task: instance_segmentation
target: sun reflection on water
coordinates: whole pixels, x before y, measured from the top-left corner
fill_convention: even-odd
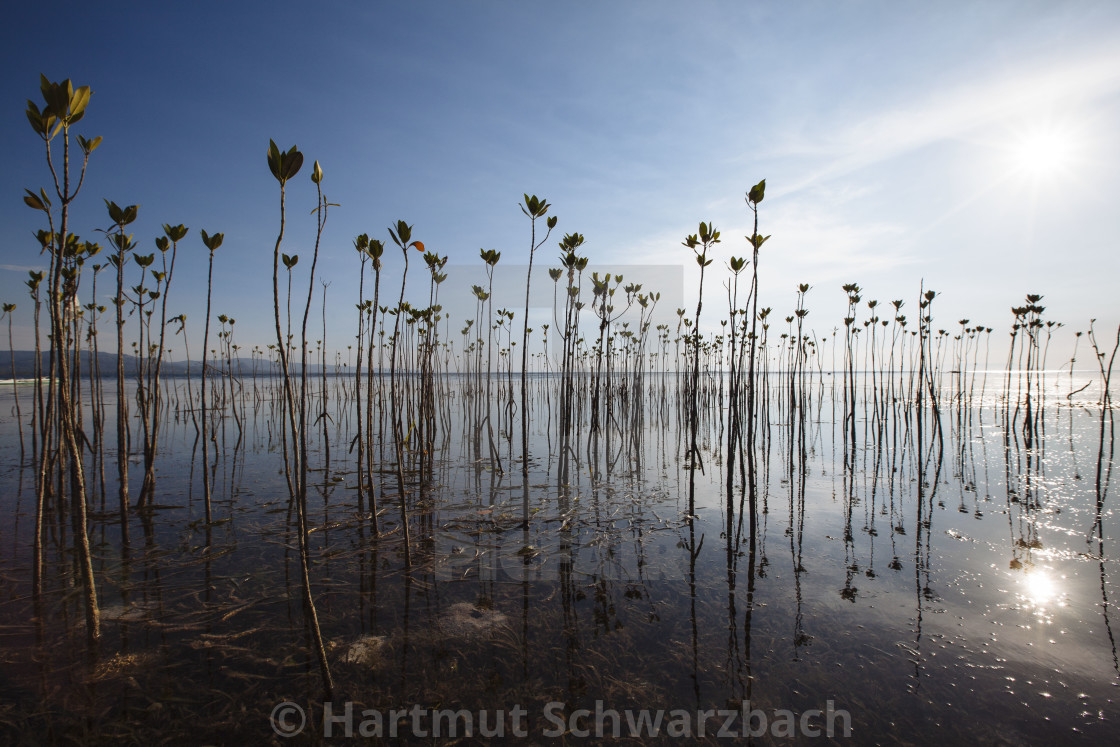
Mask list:
[[[1035,609],[1037,615],[1066,606],[1066,601],[1060,587],[1061,579],[1055,577],[1050,568],[1029,567],[1019,578],[1019,593],[1022,600]]]
[[[1048,572],[1043,569],[1030,569],[1023,577],[1022,585],[1024,595],[1031,601],[1040,606],[1046,606],[1055,599],[1057,592],[1056,585]]]

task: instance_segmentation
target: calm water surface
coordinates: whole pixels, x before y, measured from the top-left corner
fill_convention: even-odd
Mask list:
[[[1048,381],[1037,427],[1025,437],[1022,412],[1007,409],[997,375],[969,403],[942,403],[940,442],[926,408],[920,442],[915,417],[860,400],[848,420],[840,387],[827,374],[803,397],[807,410],[790,415],[786,395],[775,385],[756,453],[758,515],[753,540],[738,460],[725,454],[725,424],[712,408],[696,480],[695,514],[689,514],[689,476],[673,387],[654,386],[635,420],[632,406],[594,444],[577,428],[570,486],[558,485],[553,381],[534,380],[528,529],[523,528],[519,417],[496,388],[493,419],[504,472],[495,470],[461,382],[448,381],[432,473],[408,472],[415,569],[404,573],[390,430],[373,444],[382,536],[373,538],[367,503],[357,501],[353,408],[335,381],[328,383],[329,423],[311,442],[311,580],[336,683],[335,701],[361,709],[464,708],[475,713],[524,708],[528,742],[550,742],[555,723],[580,709],[740,709],[744,700],[774,721],[776,711],[846,710],[858,743],[933,743],[955,738],[998,744],[1113,740],[1120,717],[1116,624],[1118,519],[1108,489],[1113,461],[1112,417],[1066,377]],[[185,404],[185,382],[174,381],[158,464],[156,510],[131,519],[131,552],[122,553],[116,512],[115,453],[107,454],[104,497],[93,461],[91,533],[103,623],[101,651],[89,657],[67,543],[69,518],[48,520],[46,598],[38,615],[30,597],[30,535],[35,492],[29,431],[22,468],[9,386],[0,393],[0,723],[7,742],[279,743],[268,718],[278,702],[293,701],[311,717],[295,743],[321,742],[322,689],[304,627],[298,561],[271,390],[249,385],[241,429],[229,413],[218,422],[212,457],[216,524],[203,522],[201,448]],[[713,716],[705,736],[713,742],[721,720]],[[131,482],[138,489],[142,468],[135,456]],[[808,725],[824,728],[826,717],[810,714]],[[115,445],[112,413],[105,425]]]

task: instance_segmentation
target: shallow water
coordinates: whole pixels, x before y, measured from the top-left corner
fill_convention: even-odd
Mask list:
[[[689,520],[689,479],[673,387],[653,386],[640,421],[626,419],[590,448],[581,430],[568,487],[558,486],[555,432],[547,417],[553,379],[534,378],[528,529],[523,528],[519,417],[494,414],[504,474],[492,468],[484,435],[478,448],[463,383],[452,377],[442,400],[446,416],[430,475],[408,472],[414,569],[404,573],[391,436],[374,444],[383,536],[374,540],[366,506],[357,502],[352,401],[339,410],[338,381],[330,382],[329,465],[321,429],[312,441],[310,511],[313,590],[336,684],[333,711],[373,709],[418,741],[427,741],[397,709],[461,708],[491,716],[523,707],[528,741],[550,741],[562,724],[594,731],[595,709],[620,711],[622,738],[629,736],[626,708],[689,712],[692,736],[699,732],[698,710],[739,709],[746,700],[775,726],[778,711],[844,710],[856,741],[929,743],[953,737],[990,743],[1109,738],[1115,733],[1120,666],[1114,640],[1118,519],[1106,494],[1115,452],[1111,419],[1091,400],[1064,397],[1081,382],[1051,380],[1030,445],[995,376],[969,404],[943,408],[940,446],[926,412],[921,443],[913,416],[879,419],[861,398],[850,429],[838,383],[825,375],[807,394],[805,416],[789,418],[777,385],[756,453],[758,514],[752,541],[746,494],[738,480],[728,498],[724,424],[713,408],[696,477],[695,519]],[[291,700],[310,715],[298,742],[322,739],[322,687],[304,628],[296,542],[267,381],[246,404],[242,438],[232,416],[221,419],[211,452],[215,524],[203,522],[201,450],[183,403],[185,382],[175,381],[161,444],[155,511],[131,518],[131,552],[121,554],[112,453],[105,469],[107,497],[93,480],[91,530],[104,636],[96,659],[85,650],[82,612],[64,540],[69,520],[49,523],[44,607],[37,616],[30,594],[30,531],[35,492],[29,440],[22,470],[9,389],[0,394],[0,693],[0,724],[13,738],[37,732],[46,741],[265,742],[276,739],[270,717],[278,703]],[[703,736],[716,742],[722,718],[711,714]],[[130,484],[138,489],[142,470],[135,456]],[[806,725],[823,728],[827,718],[810,713]],[[567,721],[581,707],[592,714]]]

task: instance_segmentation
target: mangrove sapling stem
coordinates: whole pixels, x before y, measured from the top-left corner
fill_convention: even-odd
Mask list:
[[[29,293],[33,301],[33,321],[35,345],[34,350],[34,375],[35,383],[33,392],[32,415],[31,421],[32,425],[33,462],[38,463],[38,440],[41,434],[43,425],[43,415],[41,361],[41,348],[39,327],[40,321],[41,300],[39,294],[39,286],[44,276],[43,271],[29,271],[29,278],[25,283],[29,289]]]
[[[336,205],[326,201],[321,189],[322,170],[317,160],[313,167],[312,180],[317,190],[317,207],[315,211],[317,220],[317,229],[307,295],[301,328],[300,410],[300,488],[300,499],[306,512],[307,476],[308,471],[307,420],[308,397],[307,387],[308,349],[307,330],[311,301],[313,294],[317,262],[322,234],[324,230],[329,206]]]
[[[162,255],[166,277],[156,277],[162,284],[160,316],[160,330],[155,363],[151,373],[148,389],[152,402],[150,408],[150,422],[148,426],[148,437],[145,450],[145,471],[141,491],[141,499],[151,503],[155,486],[155,458],[158,448],[158,438],[162,397],[160,388],[161,372],[165,347],[165,334],[168,321],[166,315],[167,299],[174,271],[178,241],[186,236],[188,229],[181,224],[174,226],[164,224],[163,229],[166,235],[155,241]],[[165,262],[169,243],[171,251],[170,265]]]
[[[328,408],[327,369],[326,360],[327,339],[326,308],[327,289],[331,283],[325,281],[321,281],[322,287],[322,331],[323,337],[321,343],[319,364],[321,368],[320,372],[321,388],[321,408],[320,418],[322,422],[322,435],[324,448],[325,466],[329,471],[330,459],[330,452],[328,423],[329,419]]]
[[[545,243],[558,220],[557,216],[548,217],[546,221],[547,231],[541,242],[537,243],[535,237],[535,221],[539,218],[545,216],[550,206],[548,201],[524,194],[525,204],[519,207],[530,220],[531,228],[530,255],[526,281],[526,299],[523,323],[521,376],[521,422],[522,444],[523,510],[523,527],[528,528],[528,479],[529,462],[528,439],[528,403],[527,384],[529,313],[531,275],[535,251]]]
[[[579,301],[580,287],[575,280],[578,271],[580,280],[589,259],[575,255],[575,250],[584,244],[585,239],[581,233],[566,234],[559,246],[562,252],[561,261],[567,271],[568,283],[565,310],[559,405],[559,458],[558,481],[562,488],[568,486],[569,474],[569,455],[574,453],[570,445],[574,391],[575,366],[577,357],[579,313],[584,305]]]
[[[107,487],[106,483],[104,461],[104,430],[105,412],[103,382],[99,356],[99,343],[96,325],[96,321],[107,307],[96,304],[97,293],[96,288],[97,275],[104,266],[95,264],[93,268],[93,276],[91,297],[93,300],[88,307],[91,313],[90,332],[91,363],[90,368],[91,396],[94,421],[94,456],[100,484],[101,507],[104,511]]]
[[[27,205],[46,214],[51,229],[45,236],[40,232],[42,246],[51,254],[49,304],[51,328],[51,376],[47,423],[57,423],[59,438],[65,450],[58,455],[60,468],[57,476],[61,487],[64,469],[68,468],[71,494],[71,514],[76,565],[82,582],[88,645],[95,647],[100,637],[100,615],[90,549],[86,508],[84,463],[77,438],[76,409],[72,396],[68,354],[73,353],[76,363],[80,358],[80,351],[69,347],[72,341],[69,335],[73,301],[77,293],[78,266],[85,258],[76,236],[69,234],[69,208],[82,186],[90,154],[101,142],[100,136],[90,141],[79,135],[76,139],[84,155],[78,185],[70,190],[70,127],[83,116],[90,97],[89,86],[74,88],[69,79],[55,84],[42,75],[40,88],[46,103],[42,110],[30,100],[26,112],[32,127],[45,144],[47,161],[60,207],[59,227],[55,233],[50,201],[42,188],[38,195],[28,190],[24,200]],[[40,509],[46,487],[47,464],[55,464],[45,441],[37,484],[37,514]],[[52,159],[51,140],[62,133],[62,185]],[[37,559],[36,593],[41,589],[41,568]]]
[[[240,381],[234,381],[234,350],[238,347],[232,343],[233,330],[236,320],[225,315],[219,315],[218,320],[224,327],[219,333],[219,348],[224,344],[224,352],[226,364],[223,380],[223,390],[228,383],[229,398],[229,406],[238,430],[238,439],[235,445],[235,451],[240,444],[243,437],[243,431],[242,418],[238,407],[237,394],[240,389]]]
[[[405,308],[404,299],[408,266],[408,249],[414,247],[421,252],[425,251],[424,243],[411,240],[412,227],[402,220],[397,220],[396,231],[390,228],[389,233],[393,240],[403,252],[405,261],[397,310],[395,316],[390,359],[390,377],[391,419],[393,424],[396,456],[396,468],[400,506],[401,523],[404,542],[404,557],[405,567],[410,570],[412,565],[406,494],[403,471],[403,445],[404,437],[400,411],[398,407],[397,364],[399,349],[402,345],[400,334],[400,320]]]
[[[20,447],[20,454],[21,464],[25,456],[25,448],[22,421],[16,376],[14,353],[14,349],[12,341],[12,313],[16,308],[16,303],[4,303],[0,317],[6,315],[8,320],[8,330],[12,385],[18,428]]]
[[[33,454],[33,464],[40,465],[39,438],[45,439],[45,427],[42,380],[40,325],[41,300],[39,293],[39,285],[45,276],[42,271],[29,271],[29,278],[26,282],[34,304],[33,319],[35,347],[34,356],[34,367],[35,385],[33,399],[32,428]],[[33,597],[37,604],[41,598],[42,582],[43,497],[42,472],[36,468],[35,477],[35,503],[33,527]]]
[[[116,311],[117,345],[117,450],[118,476],[118,497],[123,545],[127,548],[129,544],[128,515],[129,485],[128,481],[129,423],[128,405],[125,390],[124,361],[124,268],[130,252],[135,246],[130,237],[124,234],[124,227],[136,219],[138,207],[134,205],[121,209],[114,203],[106,201],[109,214],[115,225],[115,231],[110,237],[117,250],[117,254],[109,257],[117,271],[117,291],[114,303]]]
[[[1080,340],[1083,332],[1078,330],[1075,334],[1075,343],[1069,364],[1070,372],[1069,376],[1070,380],[1070,392],[1067,396],[1067,400],[1072,401],[1072,397],[1074,393],[1073,388],[1073,379],[1074,369],[1077,358],[1077,353]]]
[[[1105,362],[1105,354],[1098,346],[1093,325],[1096,320],[1092,319],[1089,326],[1088,337],[1094,351],[1102,379],[1102,389],[1100,402],[1101,410],[1099,432],[1099,443],[1096,469],[1097,521],[1099,527],[1101,507],[1103,503],[1106,487],[1106,483],[1102,482],[1103,472],[1103,464],[1105,457],[1105,431],[1106,413],[1109,413],[1111,403],[1110,382],[1112,370],[1118,350],[1120,350],[1120,326],[1118,326],[1116,341],[1106,367]],[[1111,475],[1111,459],[1110,461],[1109,476]],[[1111,456],[1111,446],[1108,450]]]
[[[179,323],[179,328],[175,333],[183,335],[186,364],[185,368],[187,405],[197,437],[200,432],[199,424],[197,414],[194,407],[193,392],[191,381],[191,363],[190,359],[189,346],[186,329],[186,314],[181,314],[175,317],[171,321]]]
[[[369,309],[369,336],[367,348],[366,435],[368,442],[366,452],[366,474],[369,491],[372,530],[375,537],[380,535],[378,512],[377,489],[373,479],[372,459],[373,445],[373,355],[376,339],[375,332],[378,324],[380,275],[384,245],[382,241],[374,239],[369,242],[368,251],[374,271],[374,297]],[[378,383],[380,388],[380,364],[378,370]],[[379,391],[378,406],[383,403]]]
[[[360,508],[364,499],[363,467],[364,451],[361,378],[362,372],[362,348],[364,341],[363,325],[366,314],[366,302],[363,298],[364,294],[364,283],[365,267],[367,259],[368,235],[362,234],[355,238],[354,245],[360,256],[359,302],[355,305],[358,311],[357,354],[357,359],[355,367],[355,393],[357,421],[356,425],[357,467],[357,497]],[[373,520],[376,525],[376,515]]]
[[[734,479],[734,458],[736,441],[739,434],[740,417],[739,396],[739,375],[737,370],[736,349],[737,305],[739,278],[740,274],[745,267],[745,259],[731,257],[728,266],[732,274],[732,281],[727,285],[728,293],[729,322],[728,389],[728,400],[727,457],[728,463],[726,487],[729,511],[728,522],[732,521],[730,513]]]
[[[503,473],[500,455],[494,442],[492,417],[492,391],[491,387],[492,369],[492,356],[494,321],[492,305],[493,277],[494,268],[500,258],[501,253],[494,250],[480,249],[480,255],[486,265],[486,270],[489,284],[485,299],[487,303],[487,340],[486,344],[487,354],[485,409],[485,420],[489,442],[491,460],[495,470],[499,473]]]
[[[212,274],[214,253],[221,245],[224,239],[224,234],[220,233],[209,235],[203,230],[200,235],[209,252],[207,299],[204,326],[204,336],[201,369],[200,417],[202,427],[201,434],[203,451],[202,455],[205,521],[209,526],[212,522],[211,491],[208,452],[210,438],[207,408],[207,391],[208,373],[207,369],[208,351],[208,341],[211,311]]]
[[[712,224],[700,222],[698,234],[689,235],[682,244],[693,251],[700,269],[700,279],[696,315],[694,319],[692,377],[689,395],[689,419],[690,443],[688,456],[689,474],[689,522],[691,527],[692,517],[695,513],[695,468],[700,459],[698,444],[698,403],[700,375],[700,361],[701,347],[699,323],[702,309],[704,270],[713,260],[707,259],[707,252],[714,244],[719,243],[719,233]]]
[[[758,397],[756,376],[757,342],[758,344],[757,325],[759,318],[757,305],[758,299],[758,271],[759,249],[769,236],[763,237],[758,234],[758,204],[764,199],[765,178],[748,191],[745,200],[754,217],[754,226],[752,236],[747,238],[752,247],[752,277],[750,294],[751,308],[751,328],[747,388],[747,430],[746,447],[748,459],[748,490],[750,517],[750,536],[754,541],[757,500],[754,477],[755,473],[754,456],[755,412]],[[761,350],[765,355],[765,344]]]
[[[281,329],[278,284],[280,249],[283,240],[286,220],[285,202],[286,196],[286,182],[298,172],[303,162],[303,156],[294,145],[288,152],[281,152],[271,140],[267,158],[271,172],[280,184],[280,228],[274,248],[273,277],[274,323],[284,392],[283,405],[286,411],[283,445],[284,460],[290,503],[294,503],[297,511],[299,548],[304,609],[313,647],[318,660],[327,700],[333,697],[333,681],[327,660],[316,609],[310,586],[309,567],[308,532],[306,516],[306,447],[304,422],[306,418],[306,402],[302,401],[300,407],[302,419],[298,427],[295,418],[295,402],[288,360],[287,343]],[[305,307],[301,381],[301,399],[305,401],[306,371],[306,321],[309,310],[311,290]],[[318,220],[319,236],[322,230],[325,210],[320,189],[317,208],[322,208]],[[318,188],[322,177],[322,171],[316,161],[312,179]],[[289,272],[295,263],[284,255]],[[293,472],[296,476],[297,484],[292,483]],[[314,286],[314,271],[309,282]],[[292,459],[297,462],[293,470]]]
[[[141,423],[142,447],[145,451],[148,444],[150,425],[149,419],[151,400],[151,395],[147,389],[146,374],[149,363],[149,350],[145,340],[150,339],[150,312],[145,313],[146,302],[150,300],[149,291],[145,286],[148,268],[154,260],[154,253],[147,255],[135,255],[134,260],[140,271],[140,283],[132,288],[134,294],[133,307],[137,317],[137,342],[133,343],[135,362],[136,387],[135,396]],[[137,508],[142,507],[145,499],[143,488],[137,498]]]

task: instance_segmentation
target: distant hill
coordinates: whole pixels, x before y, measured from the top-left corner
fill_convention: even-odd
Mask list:
[[[235,374],[239,372],[245,376],[251,376],[255,366],[258,375],[267,375],[274,372],[276,368],[267,361],[238,358],[233,361]],[[35,375],[35,351],[14,351],[15,378],[29,378]],[[116,354],[101,352],[97,359],[102,377],[106,379],[116,378]],[[165,376],[186,376],[188,367],[186,361],[170,361],[165,358],[160,373]],[[12,378],[12,358],[6,350],[0,353],[0,379]],[[125,377],[134,376],[137,369],[137,359],[133,356],[126,356],[124,361]],[[91,358],[87,351],[83,351],[80,356],[81,375],[84,379],[89,374]],[[201,361],[193,360],[190,363],[190,375],[195,376],[201,374]],[[44,375],[49,369],[49,353],[45,352],[41,356],[41,365]],[[319,367],[309,367],[308,371],[319,372]],[[328,374],[333,373],[333,366],[328,366]],[[209,365],[215,366],[212,360]]]

